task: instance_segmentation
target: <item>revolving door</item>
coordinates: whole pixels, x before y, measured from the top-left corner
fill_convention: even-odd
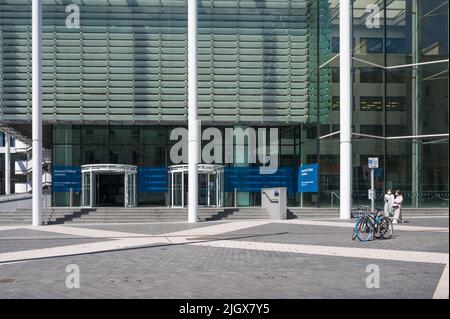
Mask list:
[[[224,167],[219,165],[205,164],[198,164],[198,205],[205,207],[222,207],[224,190],[223,184],[224,180]],[[169,179],[169,207],[185,207],[188,203],[188,165],[174,165],[169,167],[168,173]]]
[[[132,207],[136,207],[136,185],[137,167],[129,165],[107,164],[95,164],[91,165],[83,165],[81,169],[82,175],[82,207],[116,206],[128,208]]]

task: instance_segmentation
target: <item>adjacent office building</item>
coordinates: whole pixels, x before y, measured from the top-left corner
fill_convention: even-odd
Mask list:
[[[174,152],[183,141],[182,130],[188,123],[188,73],[187,0],[117,0],[67,1],[43,0],[42,66],[43,106],[43,147],[51,152],[53,206],[185,206],[187,202],[187,162],[181,153]],[[198,0],[198,110],[203,132],[211,128],[223,138],[221,144],[206,133],[200,149],[204,151],[213,145],[215,161],[204,161],[199,167],[199,206],[259,206],[261,201],[261,188],[276,186],[287,187],[289,206],[322,206],[339,205],[339,31],[339,0]],[[367,191],[370,186],[368,157],[379,157],[379,168],[374,171],[378,201],[386,189],[401,189],[404,194],[406,207],[448,207],[449,178],[448,163],[448,2],[443,0],[356,0],[352,2],[353,58],[353,148],[352,193],[354,203],[368,203]],[[31,138],[31,64],[31,0],[0,0],[0,120],[3,126]],[[266,150],[276,148],[277,171],[273,174],[261,174],[262,161],[252,161],[252,145],[266,145]],[[298,182],[299,166],[317,164],[318,172],[317,191],[302,192]],[[244,139],[231,136],[231,149],[224,144],[231,129],[247,133]]]

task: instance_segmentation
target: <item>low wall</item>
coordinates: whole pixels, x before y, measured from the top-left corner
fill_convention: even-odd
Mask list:
[[[24,193],[20,194],[2,195],[0,197],[0,211],[14,211],[18,209],[32,209],[32,193]],[[43,194],[43,208],[51,207],[51,194],[44,191]]]

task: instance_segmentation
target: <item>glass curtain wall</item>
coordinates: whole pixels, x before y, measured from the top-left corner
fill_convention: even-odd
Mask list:
[[[377,192],[377,205],[382,206],[383,193],[388,189],[402,190],[406,207],[448,207],[448,134],[449,130],[448,119],[448,0],[354,0],[352,4],[353,27],[353,204],[368,204],[367,191],[370,187],[370,176],[367,161],[368,157],[379,157],[381,167],[375,171],[375,185]],[[339,192],[339,134],[320,141],[321,158],[329,158],[331,163],[321,160],[321,188],[325,179],[332,182],[334,191]],[[332,77],[328,84],[331,88],[331,95],[322,95],[321,99],[328,101],[330,114],[321,136],[339,130],[339,58],[322,67],[330,70]],[[339,1],[327,0],[325,5],[329,6],[330,16],[320,16],[328,22],[331,30],[327,39],[329,57],[335,57],[339,52]],[[321,206],[329,206],[332,202],[331,195],[321,198]]]
[[[157,126],[135,125],[118,126],[66,125],[66,126],[53,126],[53,166],[58,168],[65,167],[80,167],[87,164],[117,164],[134,165],[141,169],[159,168],[163,169],[175,164],[188,164],[184,162],[178,163],[172,162],[170,156],[171,149],[180,139],[170,140],[171,131],[176,127],[170,126]],[[282,168],[295,172],[300,162],[299,126],[284,126],[278,127],[279,135],[278,165]],[[260,163],[250,163],[246,160],[248,153],[248,138],[244,138],[243,145],[235,139],[235,163],[225,163],[224,145],[220,145],[222,152],[221,163],[228,167],[242,167],[250,169],[260,166]],[[138,206],[165,206],[168,202],[168,192],[163,190],[154,191],[143,191],[138,188]],[[247,189],[237,189],[237,202],[239,206],[259,206],[261,200],[260,190],[251,190]],[[70,202],[70,192],[53,192],[53,202],[55,206],[68,206]],[[225,190],[224,206],[234,206],[234,191]],[[296,196],[294,187],[290,187],[288,194],[289,205],[294,206]],[[80,193],[76,193],[73,199],[74,205],[79,205],[81,198]],[[219,127],[221,136],[225,136],[225,127]],[[202,149],[211,142],[205,139],[202,143]],[[266,144],[269,145],[269,134],[266,134]],[[208,125],[201,129],[206,130]],[[242,153],[236,150],[243,149]],[[242,157],[237,159],[238,155]]]

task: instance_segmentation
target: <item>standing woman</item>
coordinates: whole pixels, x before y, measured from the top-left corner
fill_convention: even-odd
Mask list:
[[[384,205],[384,212],[386,217],[389,217],[393,215],[393,211],[394,197],[391,190],[389,189],[385,195],[384,200],[385,204]]]
[[[403,198],[402,194],[400,190],[397,190],[396,193],[396,197],[395,197],[393,206],[394,210],[394,219],[393,224],[402,223],[401,209],[402,207]]]

